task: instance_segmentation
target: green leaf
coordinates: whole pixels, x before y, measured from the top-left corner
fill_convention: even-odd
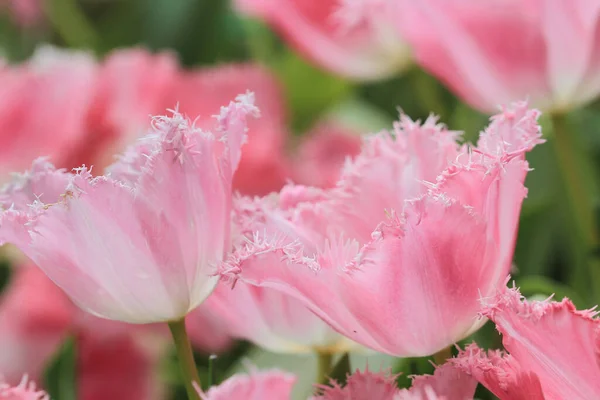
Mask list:
[[[331,379],[336,381],[340,385],[344,385],[346,382],[347,376],[352,372],[351,367],[350,357],[348,353],[344,353],[342,356],[334,365],[328,376]]]
[[[77,400],[76,379],[76,342],[74,338],[69,338],[63,344],[61,348],[55,356],[46,371],[44,379],[44,386],[51,399],[62,400]]]

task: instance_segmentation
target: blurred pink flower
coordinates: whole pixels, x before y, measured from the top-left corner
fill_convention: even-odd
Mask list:
[[[295,384],[296,379],[293,375],[276,370],[269,371],[259,371],[253,372],[248,375],[240,374],[235,375],[217,386],[211,388],[205,393],[200,392],[200,395],[203,400],[230,400],[234,399],[257,400],[281,400],[290,399],[293,385]]]
[[[28,376],[23,376],[20,382],[17,386],[11,386],[5,383],[4,384],[0,378],[0,398],[7,400],[50,400],[48,395],[43,391],[36,389],[36,386],[34,382],[28,380]]]
[[[39,48],[27,64],[20,66],[0,65],[0,183],[8,172],[23,170],[34,159],[42,155],[48,156],[60,165],[68,159],[79,144],[85,131],[87,110],[90,106],[95,88],[95,78],[96,68],[94,60],[88,54],[56,49],[48,46]]]
[[[394,26],[384,18],[375,18],[384,12],[378,9],[371,10],[370,15],[374,18],[365,18],[353,24],[345,24],[337,14],[343,1],[337,0],[236,0],[236,4],[241,11],[263,19],[277,30],[296,49],[319,65],[333,72],[352,78],[366,80],[382,78],[392,75],[407,66],[409,59],[407,48],[394,31]]]
[[[435,369],[434,375],[413,376],[413,383],[411,389],[399,389],[396,385],[397,376],[391,375],[387,372],[374,373],[368,370],[364,372],[357,371],[348,377],[348,380],[344,388],[332,381],[332,386],[320,386],[321,392],[311,400],[345,400],[349,399],[356,400],[367,400],[371,399],[384,400],[460,400],[473,399],[477,382],[473,379],[450,364],[447,363]]]
[[[483,323],[477,318],[480,297],[491,294],[503,283],[511,265],[520,208],[526,193],[523,183],[528,170],[525,153],[541,142],[537,111],[527,109],[526,104],[518,104],[494,117],[475,147],[458,146],[456,135],[429,118],[422,126],[403,115],[393,133],[383,132],[366,138],[361,154],[347,165],[336,187],[324,190],[290,185],[280,192],[278,203],[269,197],[259,201],[248,224],[255,233],[220,266],[223,276],[255,285],[275,289],[299,299],[336,330],[354,341],[382,352],[400,356],[424,356],[434,353],[467,336]]]
[[[362,140],[360,136],[338,123],[331,121],[325,121],[319,124],[303,137],[292,163],[294,169],[293,176],[293,181],[306,185],[326,188],[334,186],[340,177],[345,162],[348,157],[353,157],[360,153]]]
[[[239,167],[234,176],[234,188],[245,194],[252,195],[262,195],[278,190],[285,184],[288,174],[284,148],[288,134],[285,104],[282,92],[274,76],[260,66],[249,64],[234,64],[208,68],[203,68],[181,73],[174,85],[164,107],[171,107],[178,103],[178,109],[182,114],[199,116],[195,124],[202,129],[212,125],[212,115],[217,114],[221,105],[226,103],[238,94],[249,90],[255,94],[256,105],[261,111],[261,118],[248,122],[248,143],[243,149]]]
[[[38,381],[46,365],[69,334],[72,326],[74,307],[57,287],[42,273],[34,265],[23,265],[16,269],[10,283],[0,298],[0,375],[10,384],[17,384],[23,375],[26,373]]]
[[[92,332],[79,336],[77,342],[77,380],[78,394],[77,399],[82,400],[157,400],[165,398],[165,388],[159,376],[159,366],[164,346],[143,343],[140,335],[124,334],[102,337]]]
[[[498,105],[526,98],[535,106],[546,110],[563,111],[593,100],[600,92],[600,37],[598,33],[600,17],[600,3],[592,1],[563,1],[541,0],[537,1],[503,0],[482,1],[472,0],[426,0],[422,1],[404,0],[386,0],[396,6],[395,19],[401,35],[413,48],[417,61],[428,71],[440,79],[472,106],[486,112],[494,112]]]
[[[154,131],[142,139],[111,167],[107,175],[94,178],[84,166],[72,174],[51,169],[33,175],[33,180],[41,176],[40,194],[45,192],[44,188],[62,187],[62,195],[54,199],[22,201],[23,191],[30,189],[27,176],[18,180],[4,195],[15,200],[0,215],[0,243],[11,242],[28,256],[84,310],[100,317],[133,323],[146,323],[176,320],[183,317],[207,298],[219,279],[212,275],[213,265],[221,260],[230,247],[229,234],[232,177],[240,159],[241,147],[246,135],[246,118],[259,112],[253,105],[253,95],[247,94],[222,109],[213,132],[199,130],[179,114],[154,119]]]
[[[11,13],[14,20],[22,26],[27,27],[33,25],[41,20],[43,15],[42,4],[42,0],[0,0],[0,15],[4,9]]]
[[[590,310],[578,311],[570,300],[565,298],[560,302],[524,300],[517,289],[503,288],[491,299],[485,299],[486,304],[483,314],[492,320],[503,337],[503,345],[510,355],[497,351],[484,352],[475,345],[468,346],[453,362],[461,369],[470,374],[502,400],[524,400],[593,399],[600,398],[600,366],[599,361],[600,319],[596,318],[597,312]]]

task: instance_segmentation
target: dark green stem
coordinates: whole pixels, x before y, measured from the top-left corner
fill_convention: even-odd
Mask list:
[[[317,382],[321,384],[326,384],[328,381],[328,379],[331,368],[333,357],[331,353],[321,352],[323,353],[317,353],[318,359]]]
[[[200,388],[200,380],[197,371],[190,342],[187,334],[184,319],[168,323],[175,345],[180,366],[184,382],[188,397],[191,400],[200,400],[199,394],[194,387],[194,383]]]
[[[433,359],[436,365],[441,365],[445,363],[448,359],[452,358],[452,347],[450,346],[441,350],[433,355]]]

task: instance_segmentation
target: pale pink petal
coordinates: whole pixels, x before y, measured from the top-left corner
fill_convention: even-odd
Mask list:
[[[299,299],[336,330],[354,341],[379,351],[399,356],[425,356],[436,352],[463,338],[481,326],[484,320],[478,317],[480,297],[490,295],[503,283],[510,267],[520,207],[526,193],[523,184],[528,167],[523,154],[541,141],[536,112],[524,112],[516,105],[495,118],[476,148],[460,147],[455,141],[456,133],[448,131],[431,119],[421,126],[404,117],[393,134],[385,132],[367,138],[360,155],[347,165],[337,186],[327,191],[292,185],[284,188],[277,199],[268,198],[255,202],[245,235],[247,239],[220,268],[224,276],[250,284],[281,291]]]
[[[11,386],[0,381],[0,398],[7,400],[50,400],[49,396],[44,391],[36,389],[36,385],[33,381],[29,381],[27,376],[25,374],[17,386]]]
[[[570,300],[565,299],[560,302],[543,302],[523,300],[517,289],[504,289],[499,291],[495,298],[486,300],[484,314],[494,321],[498,330],[503,336],[504,347],[518,363],[522,371],[536,375],[540,382],[546,399],[589,398],[598,398],[600,394],[600,369],[597,356],[597,343],[600,330],[600,319],[595,318],[595,311],[578,311]]]
[[[113,168],[116,178],[101,176],[94,179],[84,167],[72,174],[65,196],[56,204],[37,204],[32,211],[19,211],[19,207],[0,213],[0,242],[11,241],[39,265],[81,308],[100,317],[135,323],[161,322],[181,318],[205,299],[217,283],[213,268],[229,249],[229,227],[231,203],[231,180],[237,164],[246,129],[242,119],[258,111],[252,106],[252,95],[247,95],[223,109],[213,132],[205,132],[193,127],[189,121],[177,113],[173,118],[159,117],[155,122],[155,130],[142,141],[153,150],[148,157],[142,148],[138,154],[117,163]],[[134,167],[142,168],[137,181],[129,179],[118,180],[119,171]]]
[[[333,187],[339,179],[346,158],[355,156],[360,152],[361,144],[360,136],[343,126],[334,122],[323,122],[304,136],[296,152],[296,156],[293,162],[293,178],[296,183],[320,187]]]
[[[209,329],[204,323],[207,316],[222,322],[222,331],[236,338],[248,340],[269,351],[281,353],[311,353],[315,351],[334,353],[348,351],[356,345],[334,331],[326,323],[313,313],[299,300],[272,289],[256,287],[240,282],[233,288],[222,282],[203,304],[188,316],[188,325],[192,339],[203,334]],[[211,336],[219,333],[210,331]]]
[[[408,64],[408,54],[404,45],[394,32],[391,22],[384,18],[362,20],[350,27],[343,23],[337,14],[342,4],[337,0],[237,0],[236,4],[243,11],[266,20],[271,25],[294,47],[308,58],[331,71],[356,79],[376,79],[391,75],[399,71]],[[386,15],[378,10],[377,14]]]
[[[276,370],[270,371],[261,371],[253,372],[249,375],[239,374],[228,379],[219,385],[211,388],[205,393],[200,393],[202,400],[228,400],[235,399],[258,400],[285,400],[291,398],[292,387],[294,386],[296,379],[293,375]]]
[[[36,158],[43,155],[48,156],[53,163],[62,166],[86,134],[85,117],[93,96],[96,82],[95,78],[96,66],[92,57],[86,53],[61,50],[50,47],[40,47],[28,63],[18,66],[0,66],[0,181],[5,181],[5,176],[9,171],[22,170]]]
[[[20,265],[16,269],[7,289],[0,299],[0,373],[8,383],[17,384],[23,375],[27,373],[35,379],[39,379],[46,365],[69,334],[75,309],[61,291],[34,265]]]
[[[587,102],[596,97],[600,89],[598,77],[598,36],[600,9],[595,1],[558,2],[549,0],[494,0],[483,3],[472,0],[428,0],[416,2],[408,0],[397,2],[391,0],[387,2],[396,6],[396,24],[401,34],[413,48],[418,62],[473,106],[487,112],[493,111],[497,105],[528,98],[535,105],[544,109],[563,110]]]
[[[234,344],[234,340],[221,315],[217,314],[212,311],[211,302],[215,292],[213,292],[205,302],[188,314],[186,318],[186,327],[192,346],[196,349],[205,353],[221,353],[226,351]]]
[[[501,400],[547,400],[551,397],[545,397],[541,387],[539,378],[533,373],[523,369],[518,360],[511,356],[495,350],[491,350],[486,353],[474,344],[468,346],[464,351],[461,351],[458,357],[450,360],[450,362],[465,373],[471,376],[483,385]]]

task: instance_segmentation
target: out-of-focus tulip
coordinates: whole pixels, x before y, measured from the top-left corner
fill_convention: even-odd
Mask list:
[[[378,18],[385,13],[384,7],[371,9],[368,17],[355,24],[344,23],[338,15],[341,5],[340,0],[236,0],[237,7],[244,12],[263,19],[277,30],[295,48],[317,64],[331,71],[351,78],[367,80],[387,77],[401,70],[408,64],[409,58],[407,48],[394,31],[394,26],[385,18]]]
[[[25,27],[33,25],[42,19],[42,0],[0,0],[0,16],[5,10],[12,14],[14,20],[20,24],[20,25]]]
[[[149,323],[181,319],[207,297],[216,285],[218,278],[213,276],[213,265],[221,260],[230,247],[229,234],[232,177],[240,159],[241,147],[246,135],[246,117],[258,114],[250,93],[224,107],[212,132],[195,129],[188,120],[176,113],[172,118],[161,117],[154,120],[154,131],[143,139],[112,166],[108,175],[93,178],[87,168],[80,168],[75,174],[50,170],[42,174],[41,190],[31,194],[45,193],[44,188],[62,187],[62,194],[53,203],[32,199],[24,204],[22,191],[31,189],[26,180],[9,187],[8,199],[14,198],[16,203],[0,213],[0,243],[11,242],[28,256],[84,310],[99,317],[133,323]]]
[[[77,374],[78,400],[103,400],[107,399],[124,400],[153,400],[164,399],[165,392],[159,377],[159,366],[164,346],[144,343],[142,336],[126,334],[103,336],[97,335],[93,332],[87,332],[77,338]]]
[[[528,170],[525,153],[541,142],[536,110],[527,110],[526,104],[517,104],[494,117],[489,127],[482,134],[476,148],[456,144],[456,133],[448,131],[431,119],[420,125],[403,116],[394,133],[384,132],[366,138],[361,154],[348,164],[337,187],[327,190],[292,185],[283,189],[276,205],[269,197],[258,207],[250,224],[260,224],[260,228],[221,265],[222,276],[259,286],[275,289],[298,298],[339,332],[359,343],[376,350],[399,356],[424,356],[434,353],[467,336],[482,324],[478,319],[479,299],[492,293],[503,283],[511,265],[520,208],[526,193],[523,183]]]
[[[562,111],[592,101],[600,92],[600,37],[598,33],[600,18],[600,3],[587,1],[562,1],[542,0],[538,1],[496,0],[482,2],[475,0],[386,0],[396,7],[394,17],[402,37],[412,46],[416,59],[424,68],[442,81],[473,107],[488,112],[496,111],[497,105],[528,98],[533,105],[544,110]]]
[[[195,125],[204,129],[212,125],[212,115],[217,114],[221,105],[226,103],[238,94],[249,90],[255,94],[256,105],[261,111],[261,118],[248,122],[248,143],[243,149],[239,167],[234,176],[234,189],[248,195],[263,195],[280,189],[285,183],[289,173],[284,153],[284,147],[287,135],[285,102],[280,87],[274,76],[264,69],[252,64],[238,64],[199,69],[181,73],[172,88],[169,100],[163,107],[168,107],[178,103],[178,109],[182,114],[199,116]]]
[[[3,292],[0,301],[0,375],[10,384],[17,384],[24,374],[27,374],[38,381],[45,367],[62,343],[68,337],[72,324],[74,307],[57,287],[36,267],[32,265],[23,265],[16,269],[7,290]]]
[[[333,386],[321,386],[321,394],[312,398],[312,400],[345,400],[349,399],[358,400],[376,399],[381,400],[462,400],[473,399],[477,382],[473,379],[450,364],[447,363],[435,369],[434,375],[413,376],[413,383],[411,389],[399,389],[396,385],[396,377],[386,372],[375,373],[368,370],[364,372],[357,371],[348,377],[348,381],[343,388],[333,381]]]
[[[345,162],[348,157],[353,157],[360,153],[361,145],[361,137],[343,126],[330,121],[326,121],[318,125],[303,137],[293,161],[293,178],[296,183],[319,187],[333,187],[340,177]]]
[[[86,115],[93,98],[96,68],[93,58],[85,53],[71,52],[48,47],[40,47],[28,64],[21,66],[0,65],[0,183],[7,173],[24,169],[36,158],[43,155],[48,156],[58,164],[62,164],[78,146],[85,132]]]
[[[296,380],[294,376],[290,374],[275,370],[267,371],[253,372],[248,375],[241,374],[235,375],[219,385],[211,388],[207,393],[200,393],[202,400],[227,400],[236,399],[259,400],[283,400],[291,398],[291,392]]]
[[[593,399],[600,398],[600,366],[598,361],[600,337],[600,319],[596,318],[597,312],[590,310],[578,311],[570,300],[565,298],[560,302],[524,300],[517,289],[504,288],[493,298],[487,299],[483,314],[492,320],[503,337],[503,346],[510,354],[497,351],[486,352],[473,345],[466,348],[453,362],[461,369],[471,375],[502,400],[515,400],[528,399],[537,400],[582,399]]]
[[[0,398],[7,400],[50,400],[49,396],[43,391],[36,389],[36,386],[34,382],[29,380],[27,376],[23,376],[20,382],[17,386],[12,386],[8,384],[4,383],[3,384],[0,378]]]

